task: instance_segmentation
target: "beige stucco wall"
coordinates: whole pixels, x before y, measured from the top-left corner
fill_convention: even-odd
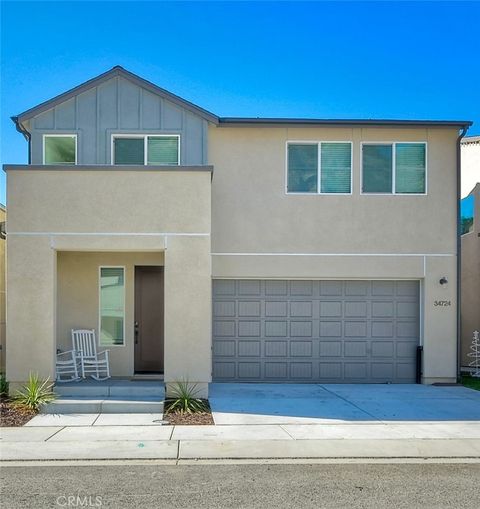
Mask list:
[[[164,252],[136,253],[114,252],[57,252],[57,347],[65,351],[72,349],[71,334],[71,328],[85,328],[99,330],[99,266],[125,266],[125,339],[124,346],[115,346],[109,347],[110,365],[112,376],[130,376],[134,374],[134,272],[135,266],[147,265],[164,266]],[[98,349],[105,350],[104,346]]]
[[[462,198],[466,197],[480,180],[480,136],[474,137],[467,137],[462,140],[461,149],[461,196]]]
[[[424,348],[424,382],[453,381],[456,376],[456,144],[458,133],[455,129],[358,128],[268,127],[210,127],[209,158],[216,169],[212,185],[212,276],[221,278],[388,279],[418,279],[421,283],[421,322],[420,341]],[[285,194],[286,164],[286,142],[295,140],[310,141],[353,141],[352,196],[290,195]],[[361,144],[365,141],[427,141],[427,194],[423,196],[392,195],[361,195]],[[451,305],[437,306],[435,301],[447,300]],[[441,286],[438,281],[445,275],[449,284]]]
[[[1,345],[0,354],[0,371],[4,372],[5,366],[5,352],[6,346],[5,341],[6,333],[5,329],[6,323],[6,299],[5,276],[5,267],[6,261],[5,259],[6,243],[4,239],[0,238],[0,347]],[[0,222],[4,222],[6,219],[6,210],[0,205]]]
[[[83,323],[83,308],[76,307],[76,288],[81,292],[85,313],[85,326],[98,327],[96,315],[98,284],[96,277],[99,261],[112,259],[123,260],[127,266],[127,293],[129,305],[127,312],[127,329],[131,329],[132,313],[132,272],[134,264],[152,260],[161,263],[163,252],[165,267],[165,300],[169,316],[165,321],[165,381],[173,381],[183,374],[205,388],[210,379],[211,312],[210,213],[211,171],[138,171],[126,168],[118,171],[94,169],[7,169],[7,186],[12,215],[8,227],[8,276],[9,299],[7,311],[8,362],[7,375],[13,384],[24,381],[32,369],[44,376],[54,377],[54,354],[58,338],[59,345],[68,344],[68,330]],[[122,352],[115,348],[112,357],[113,374],[131,375],[132,359],[127,359],[129,345]],[[190,351],[196,352],[195,362],[184,353]],[[176,359],[175,367],[168,362],[171,357]],[[56,321],[56,311],[65,315]]]
[[[462,365],[467,366],[473,360],[466,355],[471,351],[470,347],[472,343],[473,331],[477,330],[480,331],[480,184],[477,184],[472,192],[475,196],[474,225],[473,231],[462,236],[461,241],[461,255],[462,259],[461,270],[462,291],[461,298],[461,319],[462,341]]]

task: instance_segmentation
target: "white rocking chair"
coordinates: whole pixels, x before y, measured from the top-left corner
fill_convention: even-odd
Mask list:
[[[101,381],[110,378],[109,359],[109,350],[97,352],[96,347],[95,330],[79,329],[72,329],[72,343],[76,358],[80,360],[81,373],[82,379],[90,375],[93,379]]]
[[[63,352],[58,352],[56,356],[56,383],[62,383],[71,382],[80,380],[79,372],[80,368],[79,360],[77,358],[74,350]]]

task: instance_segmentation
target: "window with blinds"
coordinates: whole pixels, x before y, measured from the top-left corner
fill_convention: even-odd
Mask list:
[[[124,340],[125,300],[125,292],[124,271],[124,267],[101,267],[100,271],[99,292],[100,296],[99,303],[99,311],[100,325],[99,323],[100,336],[99,340],[101,346],[124,346]]]
[[[426,143],[394,143],[372,144],[363,144],[362,153],[362,193],[392,194],[425,194],[426,190]]]
[[[425,193],[426,146],[422,143],[397,143],[395,146],[396,151],[395,164],[395,193],[407,193],[420,194]]]
[[[351,142],[317,142],[315,143],[287,143],[287,193],[335,194],[351,194],[352,155]]]
[[[180,136],[176,135],[149,135],[125,136],[113,136],[113,150],[112,159],[114,164],[123,165],[180,165],[179,151]]]
[[[176,136],[164,136],[160,137],[156,136],[148,136],[148,165],[175,165],[179,164],[179,148],[178,143],[180,139]]]

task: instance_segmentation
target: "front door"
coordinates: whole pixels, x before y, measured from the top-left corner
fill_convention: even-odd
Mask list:
[[[163,373],[164,367],[164,290],[163,267],[151,266],[136,266],[135,271],[135,344],[134,363],[135,373]]]

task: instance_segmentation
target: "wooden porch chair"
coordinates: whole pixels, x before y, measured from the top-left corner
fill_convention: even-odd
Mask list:
[[[97,352],[96,346],[95,329],[72,329],[72,341],[73,347],[76,357],[80,360],[81,374],[82,378],[89,376],[96,380],[105,380],[110,378],[109,359],[109,350]]]
[[[80,370],[80,366],[79,361],[76,356],[74,350],[69,350],[71,351],[61,352],[59,351],[56,356],[56,383],[62,383],[71,382],[80,380],[79,372]]]

